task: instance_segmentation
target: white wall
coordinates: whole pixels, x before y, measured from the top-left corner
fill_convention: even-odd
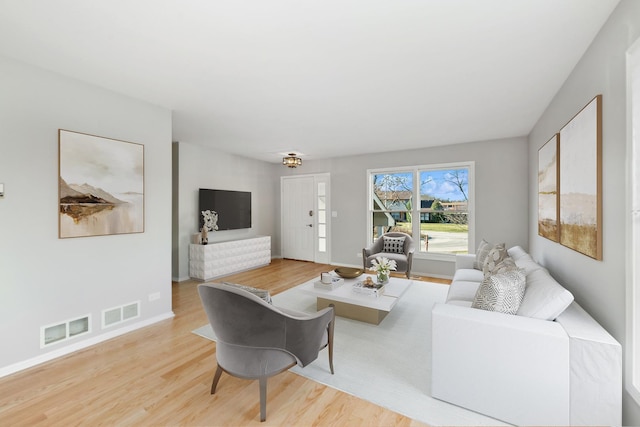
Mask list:
[[[528,207],[527,182],[528,158],[526,137],[445,146],[374,154],[363,154],[356,156],[304,162],[302,167],[281,174],[297,174],[329,172],[331,176],[331,196],[332,210],[338,213],[337,218],[332,218],[332,262],[339,265],[361,265],[363,258],[356,256],[366,244],[367,178],[366,169],[471,161],[475,161],[476,193],[476,243],[483,238],[493,242],[505,242],[508,246],[519,245],[528,248]],[[418,273],[452,277],[454,271],[454,262],[430,261],[414,258],[413,272]]]
[[[0,356],[0,376],[5,374],[114,335],[130,328],[171,316],[171,117],[170,111],[36,68],[0,57],[0,182],[5,184],[5,198],[0,200],[0,334],[2,341]],[[145,233],[66,239],[58,239],[58,128],[144,144],[145,164]],[[40,326],[88,315],[92,316],[92,333],[40,349]],[[107,330],[101,329],[101,310],[136,301],[141,303],[141,318]],[[149,303],[147,296],[152,293],[160,293],[159,299]]]
[[[174,265],[178,265],[178,271],[173,271],[174,280],[181,281],[189,278],[188,255],[191,236],[198,231],[199,224],[198,193],[199,188],[219,189],[239,191],[250,191],[252,195],[252,229],[228,230],[209,233],[209,242],[230,240],[263,235],[272,237],[272,256],[277,256],[279,236],[276,230],[276,215],[279,210],[279,181],[275,171],[281,166],[274,164],[242,157],[223,152],[191,142],[177,142],[178,150],[178,168],[179,172],[178,195],[173,201],[179,205],[173,207],[178,210],[178,244],[174,251]]]
[[[625,338],[625,248],[626,231],[625,227],[626,139],[627,135],[626,112],[626,73],[625,52],[640,35],[640,2],[633,0],[623,0],[619,5],[531,132],[529,140],[529,184],[530,216],[529,227],[531,254],[547,267],[555,277],[575,295],[576,300],[624,346]],[[537,150],[597,94],[603,94],[603,261],[596,261],[537,235]],[[640,407],[624,392],[623,411],[623,424],[628,425],[640,425]]]

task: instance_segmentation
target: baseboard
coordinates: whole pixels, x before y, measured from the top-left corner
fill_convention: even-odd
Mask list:
[[[172,277],[172,282],[180,282],[187,281],[191,279],[189,276],[185,276],[187,277],[180,277],[178,278]]]
[[[32,367],[75,352],[113,338],[153,324],[174,317],[173,311],[150,318],[136,323],[83,340],[36,357],[0,368],[0,378],[7,376]]]

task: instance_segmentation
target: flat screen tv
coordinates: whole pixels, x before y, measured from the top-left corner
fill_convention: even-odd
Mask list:
[[[207,210],[215,211],[218,215],[218,231],[223,230],[244,229],[251,228],[251,192],[210,189],[199,189],[199,229],[203,227],[204,221],[201,212]]]

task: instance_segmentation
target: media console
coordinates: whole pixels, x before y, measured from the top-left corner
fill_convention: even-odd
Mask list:
[[[189,274],[191,278],[205,281],[219,277],[266,265],[271,262],[271,236],[258,236],[250,238],[216,242],[212,242],[206,245],[196,244],[190,244],[189,251]]]

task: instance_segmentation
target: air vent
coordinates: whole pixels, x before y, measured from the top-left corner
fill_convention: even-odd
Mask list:
[[[70,339],[83,334],[90,332],[90,314],[82,317],[65,321],[59,323],[41,327],[41,347],[47,346]]]
[[[131,303],[120,306],[107,309],[102,311],[102,329],[106,328],[140,316],[140,301],[135,302]]]
[[[123,306],[123,321],[138,317],[139,315],[139,304],[138,302]]]

